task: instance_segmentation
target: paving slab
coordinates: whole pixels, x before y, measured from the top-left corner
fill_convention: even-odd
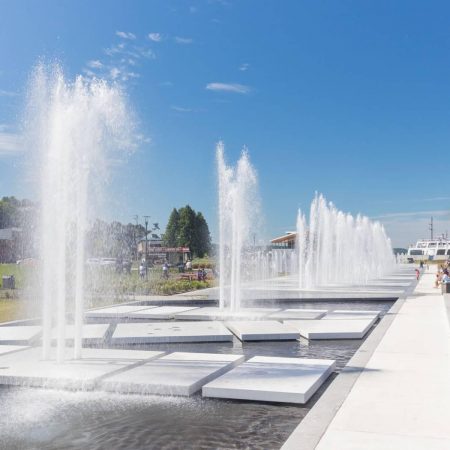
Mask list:
[[[9,385],[67,389],[74,390],[89,390],[94,388],[101,378],[108,374],[125,370],[134,365],[164,355],[164,352],[105,349],[94,349],[86,348],[82,349],[82,359],[73,360],[73,350],[66,348],[66,359],[64,363],[58,363],[54,360],[55,354],[53,350],[52,360],[42,360],[42,348],[32,348],[32,349],[11,353],[1,356],[0,373],[0,384]]]
[[[372,324],[376,322],[379,316],[379,312],[378,311],[348,310],[335,310],[328,313],[322,317],[322,320],[333,320],[337,319],[342,320],[351,320],[358,319],[356,320],[364,319],[371,320]]]
[[[31,344],[36,341],[39,337],[42,330],[41,326],[0,326],[0,345],[27,345]]]
[[[262,320],[260,321],[229,321],[225,322],[226,327],[242,341],[287,340],[294,340],[299,339],[300,335],[296,329],[288,324],[281,323],[275,320]]]
[[[111,307],[93,309],[85,312],[85,316],[89,318],[128,318],[131,313],[145,309],[156,308],[156,306],[136,305],[116,305]]]
[[[192,307],[170,306],[161,306],[157,307],[149,307],[145,309],[136,311],[132,313],[129,313],[128,317],[138,319],[172,319],[179,313],[185,312],[191,310],[197,309],[199,307]]]
[[[450,328],[446,317],[444,299],[438,290],[433,288],[435,273],[431,272],[423,274],[413,295],[406,299],[345,400],[322,435],[316,448],[321,450],[362,448],[377,449],[450,449],[450,410],[448,406],[450,397]],[[304,448],[293,438],[291,446],[285,448]]]
[[[98,345],[102,344],[105,340],[107,332],[110,326],[109,324],[83,324],[82,331],[82,343],[88,345]],[[66,325],[65,331],[66,341],[73,342],[75,334],[75,329],[74,325]],[[57,338],[57,330],[55,327],[52,331],[52,338],[55,342]]]
[[[281,320],[294,319],[309,319],[311,320],[316,319],[320,319],[325,316],[328,312],[328,310],[316,309],[286,309],[279,312],[273,313],[266,317],[269,319]]]
[[[175,319],[178,320],[223,320],[258,320],[280,310],[275,308],[243,308],[237,311],[231,311],[228,309],[222,309],[218,307],[204,307],[193,310],[183,312],[176,314]]]
[[[256,356],[227,373],[204,386],[202,390],[202,396],[224,398],[272,402],[295,403],[305,404],[334,370],[336,364],[335,360],[275,357]]]
[[[125,323],[117,325],[112,337],[112,344],[170,343],[203,342],[228,342],[233,340],[233,334],[220,322],[211,321],[209,322],[174,322],[166,323],[162,322],[156,323]]]
[[[114,392],[146,394],[189,396],[200,390],[202,386],[217,377],[244,361],[244,355],[234,355],[207,353],[174,352],[168,355],[129,370],[125,373],[115,374],[104,379],[101,384],[101,389]]]
[[[318,340],[329,339],[362,339],[370,329],[374,321],[373,317],[372,319],[330,319],[326,320],[322,319],[318,320],[289,320],[282,322],[299,331],[300,335],[308,339],[314,339]]]

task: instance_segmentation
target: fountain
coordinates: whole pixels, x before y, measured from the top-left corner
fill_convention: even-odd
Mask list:
[[[242,274],[244,270],[244,250],[251,245],[250,241],[252,228],[256,223],[255,219],[258,209],[257,180],[256,172],[250,162],[248,153],[245,147],[235,168],[226,165],[224,155],[224,144],[220,141],[217,146],[217,159],[219,202],[219,232],[220,236],[219,253],[219,266],[220,274],[219,301],[221,309],[228,308],[233,312],[240,308],[242,293]]]
[[[308,228],[304,214],[299,210],[297,220],[297,240],[296,249],[298,260],[298,282],[299,288],[312,288],[337,284],[366,284],[371,279],[380,278],[394,269],[395,259],[393,254],[390,240],[387,236],[383,226],[378,222],[372,222],[366,217],[359,215],[355,218],[338,210],[331,202],[327,202],[323,196],[316,194],[311,205]]]
[[[79,75],[73,82],[67,81],[58,65],[47,68],[39,64],[32,78],[28,106],[28,128],[30,141],[39,150],[41,170],[41,200],[42,210],[40,240],[42,267],[42,283],[41,287],[43,307],[43,359],[50,359],[52,339],[52,327],[56,322],[57,332],[57,361],[62,363],[65,357],[66,319],[70,303],[75,304],[73,309],[75,326],[74,357],[79,358],[81,353],[84,289],[85,241],[85,230],[88,223],[89,209],[93,207],[100,186],[104,184],[107,176],[108,158],[114,150],[132,148],[130,133],[132,126],[124,95],[119,87],[98,79],[87,80]]]

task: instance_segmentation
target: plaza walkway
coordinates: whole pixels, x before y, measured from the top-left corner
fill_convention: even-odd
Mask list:
[[[437,450],[450,449],[450,330],[444,298],[438,289],[433,288],[434,272],[423,274],[412,296],[406,299],[341,406],[316,445],[307,447],[319,450],[416,449]],[[303,439],[296,440],[295,431],[287,443],[286,448],[295,448]],[[304,449],[302,444],[298,449]]]

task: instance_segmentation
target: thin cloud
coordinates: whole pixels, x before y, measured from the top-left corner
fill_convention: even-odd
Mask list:
[[[153,32],[155,33],[149,33],[148,36],[149,39],[154,42],[158,42],[162,41],[162,35],[159,33]]]
[[[120,76],[121,72],[119,68],[117,67],[112,67],[114,68],[110,69],[110,73],[109,73],[112,80],[115,80]]]
[[[0,89],[0,97],[13,97],[19,95],[16,92],[4,90]]]
[[[23,147],[23,141],[22,136],[17,134],[0,131],[0,156],[12,156],[22,152],[24,148]],[[2,129],[7,128],[5,125]]]
[[[182,44],[186,45],[194,43],[192,38],[189,38],[176,36],[175,35],[174,40],[177,44]]]
[[[450,215],[450,210],[430,210],[428,211],[402,212],[388,213],[372,217],[372,219],[383,220],[387,219],[390,220],[399,220],[415,218],[421,218],[425,217],[429,218],[432,216],[440,217],[443,216]]]
[[[103,67],[103,65],[101,61],[99,60],[90,60],[92,61],[88,61],[87,66],[91,68],[92,69],[99,69]]]
[[[189,108],[187,108],[176,106],[171,106],[170,108],[175,111],[185,113],[192,112],[193,110]]]
[[[136,39],[136,35],[130,32],[118,31],[116,31],[116,35],[121,38],[124,39],[130,40],[134,40]]]
[[[248,86],[240,84],[234,83],[228,83],[212,82],[214,83],[209,83],[205,86],[207,90],[222,92],[226,92],[243,94],[247,94],[252,90]]]
[[[250,65],[251,64],[246,63],[244,63],[240,65],[239,68],[240,71],[247,71],[249,69]]]

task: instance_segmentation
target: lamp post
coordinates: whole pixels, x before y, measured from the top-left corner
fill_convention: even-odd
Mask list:
[[[148,264],[147,260],[148,252],[148,225],[150,216],[144,216],[145,222],[145,269],[146,279],[148,275]]]

